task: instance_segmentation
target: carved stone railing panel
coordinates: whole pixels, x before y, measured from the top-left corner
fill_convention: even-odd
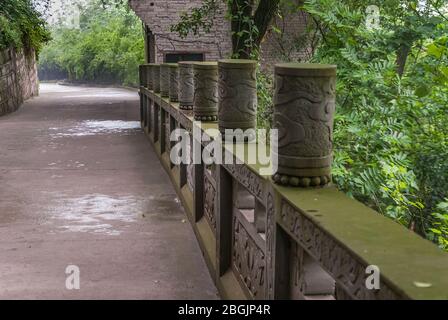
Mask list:
[[[260,176],[255,173],[251,170],[245,165],[241,164],[242,165],[236,164],[223,164],[223,167],[242,185],[260,201],[263,202],[265,201],[266,193],[266,184],[264,179]]]
[[[266,266],[265,259],[265,253],[262,247],[257,243],[244,225],[241,220],[234,216],[233,223],[233,235],[232,258],[232,265],[237,276],[240,282],[243,283],[253,299],[261,299],[265,298],[266,284],[265,277]]]
[[[205,172],[204,177],[204,215],[208,222],[214,233],[216,233],[216,212],[215,214],[216,206],[215,204],[216,200],[216,185],[209,174]]]
[[[328,272],[345,292],[346,294],[354,299],[399,299],[403,297],[393,292],[385,283],[381,283],[381,290],[377,291],[367,289],[365,283],[366,275],[365,271],[368,264],[357,259],[355,255],[342,246],[333,238],[321,229],[317,225],[288,203],[283,201],[281,205],[280,218],[278,222],[304,250],[320,263],[324,269]]]

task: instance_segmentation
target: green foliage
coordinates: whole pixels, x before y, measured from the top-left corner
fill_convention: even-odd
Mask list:
[[[61,27],[53,29],[53,39],[42,52],[39,67],[41,72],[49,72],[57,70],[66,72],[70,80],[112,82],[127,85],[138,85],[138,66],[144,62],[144,39],[140,20],[128,9],[127,5],[117,2],[112,5],[105,5],[103,0],[94,0],[86,7],[81,9],[80,24],[80,29]]]
[[[447,249],[448,240],[446,202],[448,183],[448,58],[447,42],[448,20],[441,15],[445,3],[441,1],[420,2],[395,0],[373,1],[380,9],[380,28],[370,30],[366,25],[366,8],[373,3],[369,0],[344,1],[328,0],[306,0],[303,8],[311,14],[321,34],[321,42],[312,60],[321,63],[338,64],[337,105],[334,138],[335,146],[334,179],[338,186],[347,193]]]
[[[175,24],[171,26],[171,31],[177,33],[182,38],[187,37],[190,33],[197,37],[201,32],[209,33],[214,25],[215,19],[220,12],[221,7],[219,3],[224,3],[227,10],[226,18],[230,21],[232,44],[233,49],[232,56],[234,58],[258,59],[259,54],[259,50],[261,42],[268,29],[273,18],[278,12],[280,0],[202,0],[202,5],[192,9],[188,12],[182,12],[180,15],[180,20]]]
[[[197,8],[193,8],[190,12],[185,11],[180,13],[180,21],[176,24],[171,26],[171,32],[177,32],[181,38],[186,38],[190,32],[197,37],[201,31],[208,33],[210,32],[212,27],[219,8],[217,0],[203,0],[203,4]]]
[[[40,13],[36,11],[31,0],[1,0],[0,11],[0,51],[9,47],[22,48],[27,52],[35,48],[37,55],[44,44],[50,40],[50,35],[45,22],[41,17]]]
[[[272,127],[273,115],[273,99],[272,94],[273,84],[272,77],[259,69],[257,75],[257,85],[258,99],[257,122],[257,127],[262,128],[268,129]]]

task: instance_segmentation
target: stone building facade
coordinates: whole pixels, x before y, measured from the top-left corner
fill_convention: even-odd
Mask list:
[[[179,19],[179,14],[184,11],[189,11],[190,8],[200,5],[201,0],[170,0],[166,1],[144,0],[129,0],[130,6],[142,20],[145,25],[146,30],[146,52],[147,62],[175,62],[179,58],[182,60],[216,60],[228,57],[232,50],[230,30],[230,23],[224,18],[225,12],[224,2],[219,11],[212,30],[208,33],[201,31],[198,37],[189,35],[186,39],[181,39],[177,34],[170,32],[170,26],[176,23]]]
[[[200,6],[203,0],[167,0],[163,1],[147,0],[129,0],[130,6],[141,19],[145,25],[146,41],[146,62],[176,62],[180,60],[216,60],[230,57],[232,50],[230,24],[225,17],[227,8],[224,0],[220,4],[220,8],[214,20],[214,25],[209,33],[202,32],[197,36],[189,35],[186,39],[182,39],[176,34],[170,31],[170,26],[178,22],[180,13],[187,12],[192,8]],[[298,61],[305,60],[308,56],[306,50],[295,46],[295,42],[305,30],[308,19],[305,14],[291,11],[283,7],[282,18],[277,17],[272,24],[282,33],[274,32],[274,27],[268,31],[262,44],[261,53],[262,65],[267,69],[272,69],[273,64],[280,61]]]
[[[38,81],[36,61],[34,51],[27,54],[22,51],[11,48],[0,52],[0,116],[16,111],[23,102],[31,97],[38,95]]]

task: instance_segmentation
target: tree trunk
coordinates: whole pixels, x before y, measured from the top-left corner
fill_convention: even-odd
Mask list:
[[[407,60],[408,56],[410,52],[411,48],[409,45],[403,44],[402,44],[399,48],[397,52],[397,57],[396,62],[397,68],[397,72],[400,78],[402,77],[404,73]]]
[[[233,50],[233,55],[243,59],[250,59],[253,53],[259,51],[261,43],[270,25],[278,7],[280,0],[260,0],[258,6],[254,13],[254,0],[232,0],[230,6],[230,11],[232,16],[231,21],[232,40]],[[254,33],[254,25],[258,31]]]

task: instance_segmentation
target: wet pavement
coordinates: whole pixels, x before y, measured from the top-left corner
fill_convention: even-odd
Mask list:
[[[169,179],[139,126],[138,93],[122,89],[69,87],[43,83],[40,97],[28,101],[16,113],[0,118],[0,299],[216,299],[217,295],[191,228]],[[65,274],[68,265],[79,267],[80,289],[69,289],[73,283],[74,273]]]

